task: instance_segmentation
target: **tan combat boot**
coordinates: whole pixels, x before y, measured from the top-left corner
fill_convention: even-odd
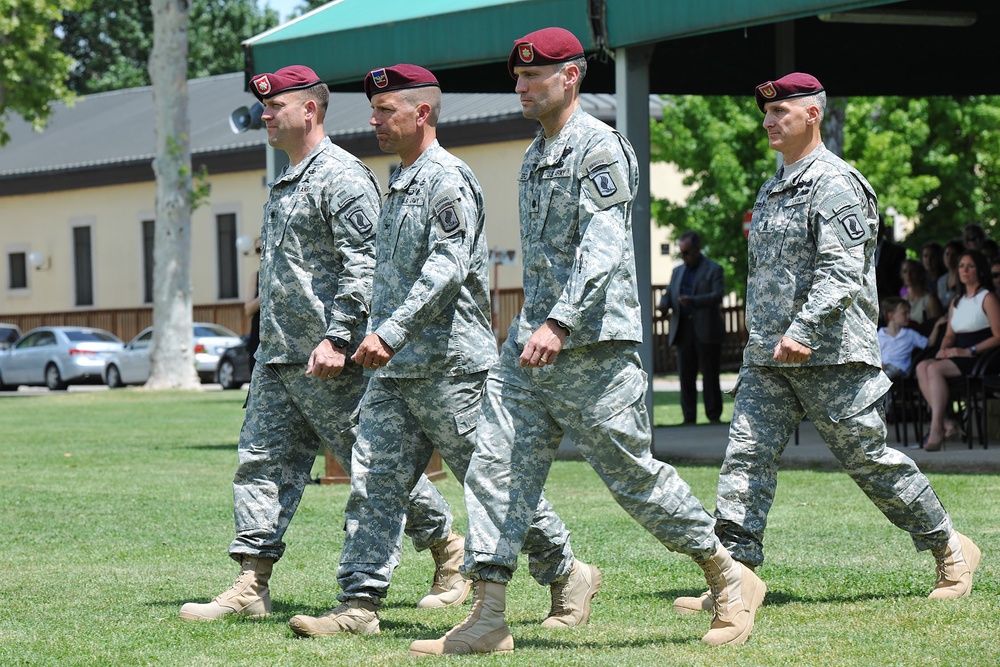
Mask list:
[[[380,623],[377,613],[378,605],[371,600],[362,598],[352,598],[322,616],[314,617],[303,615],[295,615],[289,621],[289,625],[295,634],[304,637],[312,637],[346,633],[355,634],[380,634]]]
[[[703,594],[697,597],[680,597],[676,598],[673,604],[673,610],[677,613],[683,615],[694,614],[700,612],[711,612],[714,608],[714,602],[710,592],[706,590]]]
[[[274,559],[243,555],[241,559],[241,572],[234,584],[225,592],[214,598],[211,602],[203,604],[193,603],[185,603],[178,614],[181,619],[191,621],[210,621],[219,619],[230,614],[237,614],[254,618],[268,616],[271,612],[271,603],[268,582],[271,575]]]
[[[551,608],[547,617],[542,623],[542,628],[556,628],[581,626],[587,624],[591,611],[591,600],[597,594],[602,581],[599,569],[576,560],[570,572],[563,581],[551,584]]]
[[[714,609],[714,602],[710,591],[706,591],[698,597],[682,597],[676,598],[673,604],[673,609],[677,614],[686,615],[702,612],[712,612]],[[755,571],[755,567],[744,564],[744,566],[748,568],[752,571]]]
[[[754,572],[738,561],[734,560],[726,549],[720,545],[713,557],[700,566],[704,570],[714,604],[713,615],[710,631],[701,639],[706,643],[714,645],[733,644],[740,644],[746,641],[750,635],[754,625],[755,612],[762,602],[766,592],[766,586]]]
[[[971,590],[973,573],[977,569],[981,556],[981,551],[971,540],[957,531],[953,530],[947,545],[932,550],[937,566],[937,579],[935,587],[928,597],[934,599],[954,599],[968,596]]]
[[[459,569],[463,563],[465,539],[452,531],[446,540],[435,545],[430,548],[436,567],[432,586],[428,594],[423,597],[417,604],[417,608],[440,608],[461,605],[467,598],[471,588],[472,582],[461,575]]]
[[[412,643],[409,650],[410,655],[420,656],[454,654],[489,653],[512,653],[514,646],[513,638],[504,618],[506,585],[477,579],[474,583],[475,596],[470,614],[464,621],[453,628],[441,638],[436,640],[419,640]]]

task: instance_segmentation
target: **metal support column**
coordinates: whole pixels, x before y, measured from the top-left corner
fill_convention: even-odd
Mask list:
[[[616,128],[631,141],[638,159],[640,176],[639,186],[634,202],[632,216],[632,232],[639,300],[641,308],[643,341],[640,347],[640,355],[642,366],[649,375],[649,385],[646,397],[646,403],[651,423],[653,418],[653,319],[650,221],[651,217],[649,180],[650,162],[649,66],[654,46],[644,46],[616,49],[615,54],[617,107],[616,112]]]

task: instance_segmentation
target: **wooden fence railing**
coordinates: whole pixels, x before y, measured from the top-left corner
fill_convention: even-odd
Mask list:
[[[24,332],[39,326],[92,326],[110,331],[126,342],[152,323],[152,307],[129,309],[118,309],[11,315],[0,314],[0,321],[16,324]],[[735,370],[742,360],[742,351],[747,339],[743,304],[730,295],[724,299],[723,306],[726,334],[722,352],[722,370]],[[214,322],[242,334],[249,330],[249,321],[244,314],[242,303],[195,305],[193,311],[194,321]],[[523,292],[519,287],[494,291],[494,329],[500,342],[505,341],[509,325],[523,304]],[[668,347],[669,321],[656,313],[653,322],[654,374],[676,373],[676,362],[673,349]],[[661,285],[653,285],[653,311],[666,287]]]

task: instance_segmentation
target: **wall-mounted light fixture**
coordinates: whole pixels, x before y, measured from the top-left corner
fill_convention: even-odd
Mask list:
[[[819,14],[818,18],[823,22],[840,23],[886,25],[942,27],[969,27],[976,23],[978,17],[976,12],[949,11],[915,10],[871,9]]]
[[[254,240],[250,237],[245,235],[241,235],[236,238],[235,243],[238,250],[241,254],[245,256],[250,254],[254,246]]]
[[[50,268],[51,262],[50,257],[44,253],[39,251],[30,252],[27,258],[30,266],[37,271],[38,270],[46,269]]]

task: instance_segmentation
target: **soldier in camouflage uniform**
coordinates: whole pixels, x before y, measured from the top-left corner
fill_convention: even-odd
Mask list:
[[[469,525],[464,566],[476,585],[476,599],[470,616],[440,639],[413,642],[410,654],[512,652],[513,639],[504,618],[505,595],[553,458],[566,434],[607,485],[616,501],[668,549],[688,555],[703,568],[713,592],[717,612],[704,641],[713,645],[745,642],[766,589],[753,573],[731,559],[713,532],[713,520],[673,467],[652,458],[650,425],[644,397],[648,382],[636,352],[641,338],[641,320],[630,231],[631,211],[639,177],[636,157],[627,139],[579,108],[579,91],[587,63],[579,39],[562,28],[545,28],[515,41],[508,63],[526,117],[539,120],[543,131],[527,149],[520,175],[520,216],[525,302],[502,349],[500,364],[490,372],[478,430],[477,447],[465,479]],[[576,568],[565,596],[580,598],[588,607],[599,580],[590,568]]]
[[[347,633],[376,634],[380,631],[379,609],[397,564],[405,499],[436,448],[459,479],[464,478],[475,443],[475,432],[487,370],[498,360],[490,319],[488,246],[485,235],[483,197],[479,183],[467,165],[443,149],[435,138],[442,91],[434,75],[420,66],[403,64],[371,71],[364,84],[373,109],[372,121],[381,150],[398,154],[403,164],[390,178],[389,192],[378,222],[375,283],[369,332],[352,358],[373,373],[362,404],[358,438],[352,465],[352,492],[346,509],[346,536],[338,573],[341,605],[319,617],[296,615],[288,624],[301,637]],[[567,530],[546,500],[536,498],[534,520],[526,548],[535,580],[554,589],[575,565]],[[447,577],[439,577],[438,584],[452,592],[440,604],[461,604],[471,585],[460,573],[465,541],[458,535],[448,547]]]
[[[749,272],[745,315],[749,336],[737,385],[729,445],[720,474],[716,513],[716,533],[735,558],[753,568],[763,563],[763,534],[774,494],[781,452],[803,417],[808,417],[845,470],[891,522],[911,535],[917,550],[932,550],[938,564],[938,578],[931,598],[950,598],[968,595],[980,553],[975,544],[952,528],[950,518],[924,475],[907,455],[887,447],[882,398],[892,384],[882,371],[877,335],[877,301],[874,254],[878,224],[877,197],[863,175],[826,149],[819,133],[827,96],[819,81],[807,74],[795,73],[757,86],[756,93],[771,147],[781,153],[785,163],[761,188],[754,206],[749,237]],[[705,597],[677,599],[674,607],[682,613],[700,610],[707,605]]]
[[[266,107],[263,113],[271,145],[288,153],[290,164],[272,185],[264,211],[260,276],[261,332],[239,445],[239,463],[234,480],[236,537],[228,549],[231,557],[241,563],[241,573],[233,587],[206,604],[187,603],[179,613],[184,620],[213,620],[232,613],[257,617],[271,613],[268,582],[273,564],[284,552],[283,536],[307,485],[320,443],[349,471],[352,450],[356,437],[359,404],[365,385],[362,367],[345,362],[350,347],[359,340],[367,324],[374,262],[374,240],[380,193],[377,179],[364,164],[329,141],[322,126],[329,98],[327,86],[306,66],[293,66],[252,78],[251,89]],[[451,533],[448,503],[424,476],[414,490],[406,530],[418,550],[441,543]]]

